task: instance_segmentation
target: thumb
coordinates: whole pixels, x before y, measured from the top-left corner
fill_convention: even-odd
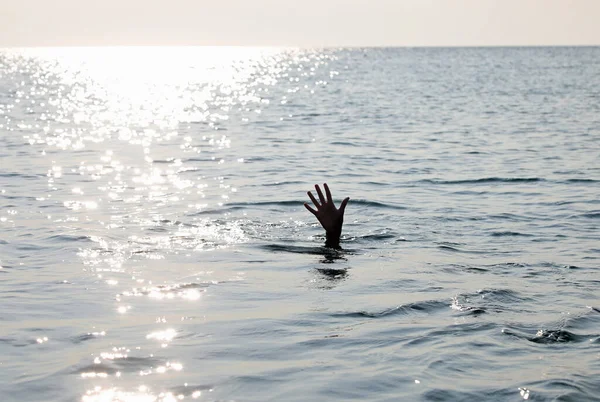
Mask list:
[[[344,213],[345,209],[347,204],[350,199],[349,197],[346,197],[341,203],[339,210],[343,213]]]

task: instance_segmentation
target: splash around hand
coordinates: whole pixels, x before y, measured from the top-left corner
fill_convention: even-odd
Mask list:
[[[318,184],[314,186],[319,197],[319,201],[314,197],[310,191],[307,194],[317,209],[315,210],[307,203],[303,204],[318,220],[326,232],[326,246],[336,248],[340,248],[339,242],[340,240],[342,230],[344,213],[346,206],[350,198],[346,197],[341,203],[339,208],[336,208],[328,185],[324,182],[323,186],[325,191],[326,197],[323,194]]]

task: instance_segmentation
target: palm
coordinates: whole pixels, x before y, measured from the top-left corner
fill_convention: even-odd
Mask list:
[[[316,210],[311,207],[308,203],[303,204],[315,216],[326,231],[328,235],[340,236],[343,223],[343,218],[346,205],[349,200],[348,197],[344,199],[340,205],[339,209],[335,207],[331,194],[327,184],[322,185],[325,190],[326,198],[317,184],[314,186],[319,197],[319,201],[313,196],[311,192],[307,192],[309,197],[315,206]]]

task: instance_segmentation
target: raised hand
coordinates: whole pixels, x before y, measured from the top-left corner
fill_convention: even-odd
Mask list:
[[[314,197],[310,191],[307,194],[317,209],[315,210],[307,203],[303,204],[318,220],[326,232],[326,246],[336,248],[340,248],[339,242],[342,230],[344,212],[347,204],[350,198],[348,197],[341,202],[339,209],[335,207],[329,188],[327,184],[322,184],[325,190],[326,198],[323,194],[318,184],[314,186],[319,198],[320,202]]]

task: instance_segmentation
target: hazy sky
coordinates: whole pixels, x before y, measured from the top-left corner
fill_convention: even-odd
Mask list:
[[[85,45],[237,45],[358,46],[371,45],[432,46],[521,45],[600,45],[600,0],[291,0],[0,0],[0,46]]]

